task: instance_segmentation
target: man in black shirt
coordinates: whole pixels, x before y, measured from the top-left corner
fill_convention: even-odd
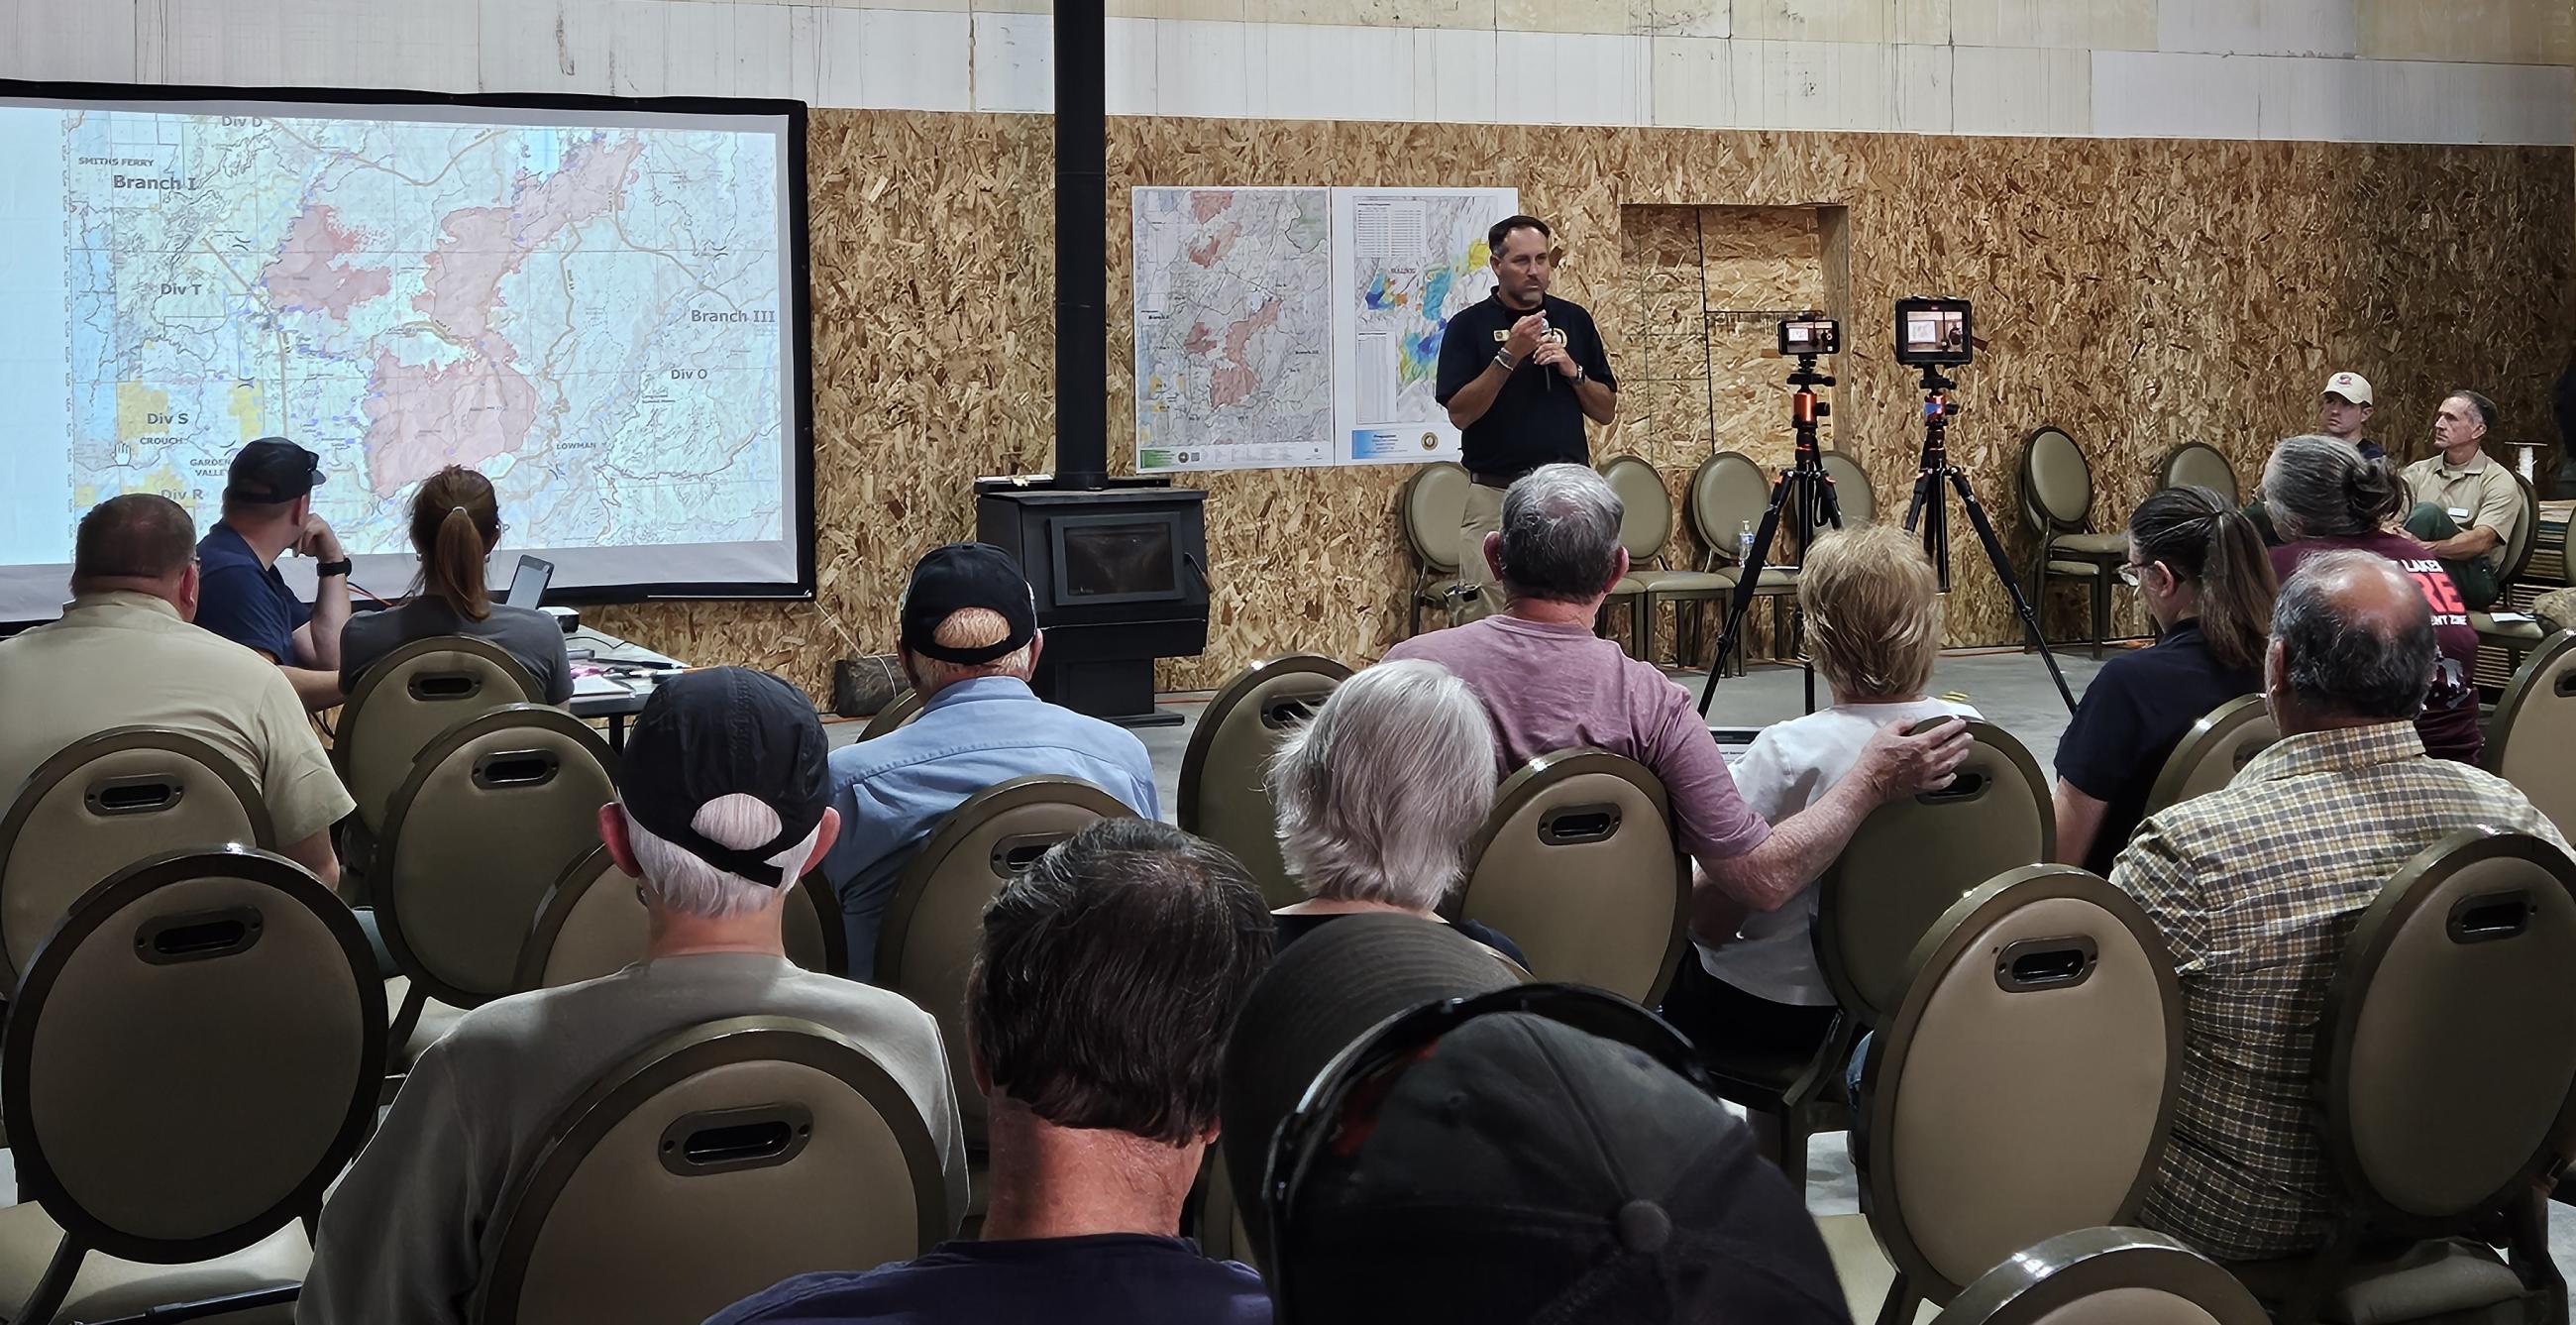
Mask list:
[[[1462,462],[1473,478],[1458,542],[1460,586],[1477,591],[1482,615],[1502,609],[1500,585],[1488,576],[1483,553],[1485,536],[1500,529],[1501,500],[1510,483],[1541,465],[1562,462],[1590,464],[1584,419],[1608,426],[1616,415],[1616,383],[1594,321],[1582,306],[1546,295],[1557,259],[1551,229],[1539,218],[1518,214],[1496,223],[1489,232],[1490,259],[1499,284],[1491,297],[1454,315],[1445,329],[1439,356],[1435,395],[1462,434]]]

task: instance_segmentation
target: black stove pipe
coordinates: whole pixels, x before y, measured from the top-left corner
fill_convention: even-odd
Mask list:
[[[1105,0],[1058,0],[1054,15],[1055,139],[1055,296],[1056,487],[1098,491],[1107,485],[1106,333]]]

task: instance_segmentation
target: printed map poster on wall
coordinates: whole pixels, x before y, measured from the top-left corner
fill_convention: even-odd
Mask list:
[[[1458,458],[1460,438],[1434,397],[1441,344],[1450,318],[1488,295],[1494,286],[1486,238],[1491,225],[1519,210],[1516,189],[1344,189],[1333,189],[1334,357],[1337,463],[1395,463]]]
[[[1329,193],[1323,188],[1261,189],[1137,188],[1132,193],[1138,469],[1145,471],[1311,466],[1335,463]]]

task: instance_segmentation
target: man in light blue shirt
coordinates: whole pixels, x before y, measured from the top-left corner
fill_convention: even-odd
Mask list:
[[[1143,743],[1123,728],[1040,700],[1028,685],[1042,647],[1031,590],[1017,563],[998,546],[959,542],[933,549],[917,564],[901,608],[898,651],[906,675],[928,702],[916,720],[886,735],[835,751],[829,761],[834,801],[844,829],[822,865],[843,909],[853,979],[872,979],[883,915],[901,872],[943,818],[963,800],[1002,781],[1034,774],[1067,775],[1097,784],[1146,819],[1158,817],[1153,771]]]

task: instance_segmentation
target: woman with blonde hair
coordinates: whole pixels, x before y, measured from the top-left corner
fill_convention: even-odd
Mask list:
[[[1799,575],[1799,603],[1816,672],[1829,686],[1833,703],[1817,712],[1766,727],[1731,772],[1747,806],[1775,825],[1818,801],[1854,766],[1873,735],[1888,724],[1952,717],[1977,718],[1974,708],[1924,696],[1940,646],[1941,624],[1934,570],[1912,538],[1890,525],[1862,525],[1824,537],[1809,551]],[[1748,915],[1722,943],[1697,934],[1698,961],[1684,961],[1663,1010],[1667,1018],[1697,1042],[1761,1051],[1807,1052],[1823,1039],[1835,1014],[1835,1001],[1816,965],[1810,933],[1817,905],[1812,881],[1778,909]]]
[[[408,532],[421,562],[412,597],[403,606],[353,616],[341,632],[343,693],[353,693],[365,668],[401,646],[425,638],[461,635],[490,640],[527,667],[541,687],[545,702],[561,705],[571,697],[573,683],[562,634],[552,618],[536,610],[493,603],[489,595],[487,561],[502,531],[492,482],[473,469],[450,465],[423,481],[413,500]]]

